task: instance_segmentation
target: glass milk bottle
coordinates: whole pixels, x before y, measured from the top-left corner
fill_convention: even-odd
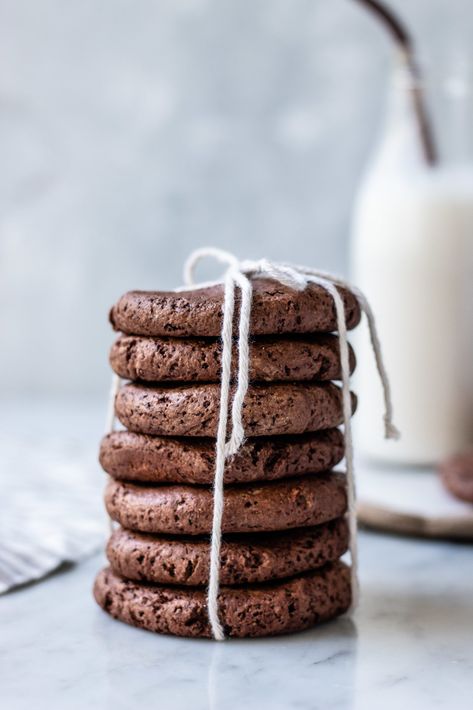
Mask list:
[[[463,70],[428,85],[432,116],[439,157],[435,166],[429,166],[423,157],[411,100],[409,78],[399,69],[395,73],[390,89],[387,116],[382,137],[357,196],[354,208],[351,255],[352,279],[366,295],[374,310],[392,388],[395,423],[402,433],[399,442],[384,441],[379,421],[382,405],[366,334],[361,332],[356,343],[358,365],[355,387],[360,393],[359,408],[354,421],[357,448],[361,455],[373,459],[403,464],[432,465],[447,455],[473,445],[473,166],[471,146],[473,119],[471,88],[467,73]]]

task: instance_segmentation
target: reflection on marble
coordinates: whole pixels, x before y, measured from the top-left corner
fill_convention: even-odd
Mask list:
[[[54,576],[44,582],[7,595],[0,602],[0,622],[3,656],[1,673],[1,706],[12,710],[99,709],[127,710],[135,705],[174,710],[256,709],[287,710],[341,709],[370,710],[450,708],[461,710],[471,707],[473,599],[471,592],[473,577],[473,550],[470,546],[410,540],[365,533],[361,535],[362,604],[353,619],[344,618],[303,634],[265,640],[216,642],[160,637],[113,621],[97,608],[91,597],[91,580],[103,561],[98,557]]]

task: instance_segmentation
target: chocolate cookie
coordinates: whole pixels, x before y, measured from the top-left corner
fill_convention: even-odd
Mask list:
[[[223,286],[219,285],[181,292],[157,292],[131,291],[122,296],[110,312],[110,320],[115,330],[134,335],[187,337],[192,336],[220,336],[222,324]],[[336,316],[332,298],[320,285],[311,284],[303,291],[295,291],[275,281],[266,279],[254,279],[250,329],[251,335],[268,335],[286,333],[302,333],[331,332],[337,329]],[[344,303],[348,329],[355,327],[360,319],[360,309],[356,298],[347,290],[339,288]],[[235,319],[239,316],[239,293],[237,289]]]
[[[275,635],[303,630],[343,613],[350,606],[351,596],[349,568],[339,561],[315,571],[282,582],[242,588],[222,587],[219,596],[219,615],[227,637],[251,637]],[[98,604],[113,617],[132,625],[155,632],[190,637],[211,637],[207,613],[205,590],[145,584],[126,580],[107,568],[99,573],[94,586],[94,595]]]
[[[214,479],[215,457],[215,439],[157,437],[125,431],[117,431],[103,437],[100,450],[100,462],[105,471],[118,480],[148,483],[183,483],[212,485]],[[332,469],[342,459],[344,451],[343,435],[339,429],[331,429],[313,433],[289,437],[259,437],[246,440],[236,455],[226,461],[224,483],[247,482],[258,480],[273,480],[308,473],[316,473]]]
[[[252,535],[228,536],[222,540],[220,579],[221,583],[227,585],[258,583],[289,577],[318,568],[341,557],[348,548],[348,526],[343,517],[317,527],[284,532],[262,533]],[[209,539],[176,537],[172,538],[134,532],[120,528],[114,531],[108,543],[107,556],[113,571],[129,579],[155,583],[200,586],[209,584]]]
[[[318,525],[341,516],[346,512],[347,503],[344,474],[326,473],[280,481],[246,485],[229,486],[225,489],[222,533],[237,533],[280,530]],[[126,528],[142,532],[196,535],[208,534],[211,530],[213,507],[213,497],[211,488],[207,487],[178,485],[142,486],[110,480],[105,493],[105,504],[110,517]]]
[[[115,408],[117,417],[126,428],[135,432],[160,436],[216,436],[218,423],[220,388],[218,384],[178,385],[170,387],[133,384],[123,386],[116,397]],[[243,408],[243,422],[247,436],[265,436],[297,434],[335,427],[342,423],[342,403],[341,390],[332,383],[308,384],[286,384],[253,385],[248,389]],[[353,394],[351,403],[355,407],[355,398]]]
[[[441,478],[445,487],[456,497],[462,500],[473,503],[473,451],[453,456],[442,463],[439,468]]]
[[[110,363],[114,371],[124,379],[139,380],[150,382],[220,382],[222,342],[214,339],[197,339],[121,336],[113,344],[110,353]],[[313,380],[328,381],[341,378],[339,347],[338,338],[332,335],[316,335],[302,338],[265,338],[252,341],[250,345],[250,380],[255,381],[308,381]],[[350,366],[352,372],[355,364],[354,353],[350,347]],[[236,349],[231,363],[236,367],[237,355]]]

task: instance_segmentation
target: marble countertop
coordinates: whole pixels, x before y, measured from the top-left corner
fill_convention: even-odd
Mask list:
[[[110,619],[94,602],[91,592],[94,576],[104,562],[99,554],[44,580],[0,597],[0,707],[10,710],[115,710],[155,707],[165,710],[363,710],[464,710],[471,708],[473,668],[473,546],[411,539],[364,532],[360,536],[362,602],[353,619],[343,618],[302,634],[272,639],[228,641],[224,643],[157,636]],[[96,461],[97,442],[100,436],[103,403],[26,402],[0,403],[0,423],[3,437],[14,437],[26,448],[33,433],[47,444],[52,436],[61,440],[73,436],[71,453],[83,452],[100,497],[104,481]],[[23,457],[11,475],[22,476],[21,465],[31,466],[31,457]]]
[[[457,710],[471,708],[473,667],[473,547],[465,545],[398,538],[364,532],[360,539],[362,602],[353,619],[344,618],[299,635],[262,640],[216,642],[156,636],[112,620],[95,605],[91,595],[92,578],[103,562],[99,555],[54,575],[44,581],[0,597],[0,704],[7,710],[85,710],[128,710],[132,707],[158,707],[164,710],[266,709],[277,710],[353,709],[370,710],[451,708]]]

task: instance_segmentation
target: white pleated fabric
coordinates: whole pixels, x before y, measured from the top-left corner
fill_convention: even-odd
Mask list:
[[[17,435],[2,433],[0,437],[1,462],[0,469],[0,594],[19,586],[40,579],[65,563],[76,562],[102,548],[106,537],[107,526],[103,513],[102,492],[104,480],[92,452],[72,437],[51,436],[50,438],[33,434]]]

